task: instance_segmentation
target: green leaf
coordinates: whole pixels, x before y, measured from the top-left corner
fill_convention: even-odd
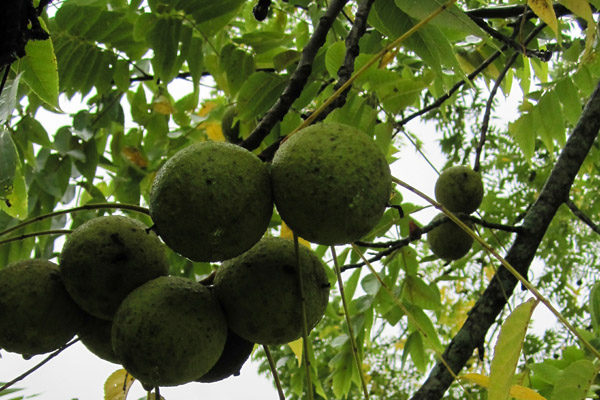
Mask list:
[[[403,284],[402,299],[411,303],[412,304],[424,309],[436,310],[441,307],[440,293],[433,283],[432,286],[427,285],[421,278],[414,276],[407,276]]]
[[[509,123],[508,129],[510,134],[517,142],[527,160],[530,160],[534,155],[536,134],[533,123],[533,119],[531,114],[527,113],[528,114],[523,114],[515,121]]]
[[[20,166],[17,166],[12,183],[12,191],[6,195],[4,201],[0,200],[0,209],[12,217],[22,220],[28,216],[28,193],[24,175]]]
[[[337,41],[331,45],[327,49],[325,59],[325,65],[330,77],[337,78],[339,69],[342,65],[344,61],[346,50],[345,43],[342,41]]]
[[[411,327],[422,335],[425,346],[432,349],[437,353],[441,353],[443,351],[443,347],[441,343],[437,332],[431,320],[423,310],[413,305],[405,305],[410,314],[408,320]]]
[[[447,35],[451,35],[451,40],[456,41],[463,39],[469,35],[477,36],[481,38],[487,38],[487,34],[463,11],[454,4],[444,10],[429,23],[443,30]],[[403,11],[416,20],[423,20],[443,5],[444,1],[434,0],[395,0],[395,4]]]
[[[26,55],[22,60],[23,80],[38,97],[51,107],[56,109],[60,106],[58,105],[59,85],[59,79],[57,67],[57,61],[54,50],[52,39],[38,40],[29,41],[25,47]]]
[[[558,81],[555,88],[556,93],[562,105],[564,116],[568,123],[575,125],[580,117],[582,110],[582,103],[578,91],[571,78],[567,77]]]
[[[251,74],[241,87],[237,97],[237,105],[240,120],[245,121],[262,116],[275,102],[286,86],[287,80],[281,76],[261,71]]]
[[[554,386],[550,400],[582,400],[588,397],[588,394],[594,381],[600,370],[600,366],[595,365],[591,360],[578,360],[569,365],[560,375]]]
[[[179,70],[180,64],[177,57],[178,53],[181,31],[181,20],[173,17],[160,17],[156,23],[150,29],[147,36],[147,40],[151,44],[154,54],[152,61],[153,68],[159,78],[165,82],[170,82],[177,74]]]
[[[566,128],[561,105],[559,97],[555,91],[548,91],[543,95],[538,104],[539,111],[542,116],[542,124],[552,140],[562,145],[566,142]]]
[[[19,83],[22,73],[18,73],[13,80],[7,80],[3,90],[0,94],[0,123],[6,122],[11,117],[16,105],[17,101],[17,95],[18,91]]]
[[[15,173],[19,164],[19,162],[17,150],[9,132],[0,128],[0,200],[8,197],[14,191],[14,185]]]
[[[407,339],[404,350],[403,357],[404,359],[404,353],[410,354],[411,359],[417,368],[421,373],[425,373],[429,362],[429,358],[424,348],[422,335],[418,332],[412,332]]]
[[[225,46],[221,51],[220,58],[220,66],[226,73],[228,85],[228,93],[232,98],[237,93],[247,79],[255,70],[254,59],[252,55],[230,44]]]
[[[591,318],[593,328],[596,333],[600,335],[600,282],[596,282],[592,288],[589,294],[588,303],[588,307]]]
[[[529,322],[534,309],[538,302],[534,298],[520,305],[513,311],[502,325],[501,330],[494,351],[494,357],[491,364],[490,371],[490,386],[488,390],[488,400],[508,400],[509,396],[510,388],[513,382],[513,378]]]

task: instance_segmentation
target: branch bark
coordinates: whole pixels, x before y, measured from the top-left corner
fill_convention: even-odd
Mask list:
[[[598,85],[588,101],[578,122],[561,153],[537,200],[529,210],[523,221],[523,230],[517,234],[514,242],[505,257],[522,275],[526,276],[531,263],[550,223],[560,205],[568,201],[570,188],[600,129],[600,85]],[[483,294],[469,313],[467,320],[449,344],[442,355],[456,375],[461,370],[474,351],[484,340],[487,332],[506,304],[518,281],[504,268],[500,267]],[[428,400],[441,399],[453,380],[452,376],[443,364],[438,363],[418,391],[412,396],[411,400]]]
[[[304,48],[298,65],[291,77],[289,82],[278,100],[263,117],[257,126],[249,136],[240,145],[249,150],[256,149],[278,121],[282,120],[295,100],[299,97],[312,71],[312,64],[318,51],[324,44],[328,33],[337,16],[348,1],[349,0],[332,0],[324,15],[320,19],[308,43]]]

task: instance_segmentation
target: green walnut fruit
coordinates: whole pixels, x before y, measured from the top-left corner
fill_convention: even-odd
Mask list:
[[[282,238],[264,238],[248,251],[237,257],[222,264],[215,275],[214,286],[215,292],[227,316],[230,329],[246,340],[261,344],[282,344],[298,339],[302,335],[303,323],[296,257],[293,242]],[[323,263],[311,250],[303,246],[299,246],[299,257],[303,279],[303,286],[308,330],[312,329],[323,316],[327,305],[330,285],[327,279]]]
[[[111,337],[112,321],[100,319],[87,314],[85,321],[77,333],[77,335],[86,348],[100,358],[115,364],[121,364],[112,347]]]
[[[319,123],[300,130],[283,142],[273,158],[271,171],[274,200],[281,217],[292,230],[300,236],[312,242],[328,245],[333,245],[354,242],[366,234],[376,225],[383,213],[390,196],[392,187],[390,170],[384,156],[372,139],[360,130],[347,125],[336,123]]]
[[[159,171],[153,183],[150,198],[150,213],[155,224],[155,229],[167,245],[180,254],[194,261],[218,261],[235,257],[248,249],[260,239],[268,227],[273,210],[273,204],[268,169],[256,155],[236,145],[222,142],[202,142],[188,147],[180,151],[167,161]]]
[[[453,166],[443,171],[436,182],[435,189],[435,198],[451,212],[473,213],[480,205],[483,198],[483,185],[480,173],[473,171],[469,166]]]
[[[196,381],[206,383],[210,383],[220,381],[233,375],[236,376],[240,374],[240,371],[243,365],[248,359],[254,347],[255,344],[242,338],[229,329],[228,331],[227,338],[223,352],[215,365],[209,371]]]
[[[81,225],[69,235],[60,255],[60,270],[62,279],[67,290],[76,303],[86,312],[98,318],[110,320],[121,302],[131,291],[147,281],[168,274],[168,266],[164,246],[153,232],[149,232],[144,224],[134,219],[122,216],[106,216],[92,219]]]
[[[461,258],[467,254],[471,248],[474,239],[452,221],[447,220],[434,228],[427,233],[427,240],[433,253],[440,258],[447,260],[456,260]],[[434,223],[444,218],[444,214],[440,213],[431,221]],[[472,228],[473,224],[468,220],[463,220],[468,227]]]
[[[85,314],[73,301],[65,289],[61,280],[58,266],[50,261],[39,259],[32,259],[11,264],[0,271],[0,347],[8,351],[29,355],[42,354],[58,349],[74,336],[83,322]]]
[[[237,116],[237,109],[235,105],[233,105],[226,108],[221,121],[221,127],[223,135],[228,142],[233,143],[239,143],[241,139],[239,135],[240,133],[240,121],[234,121]]]
[[[123,302],[115,315],[112,330],[113,349],[127,371],[147,386],[174,386],[193,381],[207,372],[215,365],[223,351],[227,336],[227,324],[222,309],[210,289],[200,283],[180,277],[169,276],[155,279],[134,290]]]

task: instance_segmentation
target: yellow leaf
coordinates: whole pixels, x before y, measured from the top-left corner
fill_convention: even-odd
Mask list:
[[[513,398],[517,400],[546,400],[546,398],[542,396],[538,393],[531,389],[520,385],[512,385],[508,394]],[[473,373],[469,373],[461,376],[461,379],[464,380],[469,381],[487,389],[489,386],[489,377],[481,374]]]
[[[168,97],[164,95],[158,95],[154,100],[152,104],[152,109],[156,112],[163,115],[168,115],[172,114],[175,110]]]
[[[201,124],[200,123],[199,127],[204,128],[209,139],[216,142],[221,142],[225,141],[224,135],[223,135],[220,123],[216,122],[205,122]]]
[[[526,302],[521,304],[513,310],[503,323],[494,350],[494,357],[492,360],[490,368],[490,386],[488,390],[488,400],[508,400],[509,392],[523,344],[529,322],[534,309],[539,301],[535,299],[531,299]]]
[[[288,343],[288,345],[291,349],[292,351],[295,355],[298,361],[298,365],[300,366],[302,361],[303,347],[303,340],[304,339],[300,338],[296,340]]]
[[[577,16],[584,19],[587,23],[586,38],[585,50],[582,56],[583,59],[588,58],[593,48],[596,32],[596,24],[593,18],[593,13],[588,0],[560,0],[558,1],[570,10]]]
[[[107,379],[104,385],[104,400],[125,400],[127,396],[129,390],[131,386],[135,380],[125,369],[119,369],[110,375]]]
[[[286,223],[282,221],[280,238],[281,237],[286,239],[293,240],[293,232]],[[298,237],[298,242],[306,247],[310,248],[310,242],[300,237]]]
[[[198,115],[201,117],[205,117],[206,116],[216,107],[217,107],[217,103],[216,103],[212,101],[208,101],[204,103],[203,102],[202,108],[198,111]]]
[[[557,38],[560,38],[558,28],[558,23],[556,15],[554,11],[552,1],[550,0],[528,0],[528,4],[529,6],[535,14],[553,30]]]

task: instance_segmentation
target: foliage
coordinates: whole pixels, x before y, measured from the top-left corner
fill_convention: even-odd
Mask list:
[[[349,124],[369,133],[391,163],[407,152],[422,151],[437,143],[447,162],[435,162],[436,166],[471,164],[482,173],[486,192],[475,221],[477,234],[503,255],[522,231],[514,232],[538,199],[600,76],[595,11],[600,5],[597,0],[529,1],[530,9],[518,2],[460,0],[390,50],[387,45],[442,5],[438,0],[379,0],[373,1],[273,0],[266,19],[259,22],[253,15],[254,1],[67,0],[51,3],[40,16],[40,25],[50,33],[50,39],[28,41],[25,56],[11,63],[0,99],[0,232],[24,220],[69,207],[111,202],[148,206],[151,182],[160,166],[177,151],[195,142],[224,140],[220,121],[230,104],[236,106],[242,144],[268,162],[281,139],[297,128],[357,70],[379,56],[319,118]],[[405,188],[398,188],[379,224],[360,243],[359,249],[374,261],[372,271],[363,264],[355,247],[337,246],[337,262],[341,268],[352,328],[363,364],[356,366],[339,290],[333,290],[325,317],[311,333],[308,359],[316,398],[362,398],[361,372],[372,399],[409,399],[423,384],[422,376],[430,371],[485,291],[500,265],[477,241],[467,256],[449,264],[436,258],[419,235],[430,228],[427,201],[404,201]],[[592,325],[586,298],[599,276],[597,234],[600,148],[594,144],[561,204],[538,245],[529,279],[590,342],[598,339],[597,321]],[[585,380],[588,389],[597,372],[591,353],[563,327],[526,335],[515,375],[502,379],[535,390],[548,399],[563,399],[569,387],[556,387],[557,382]],[[0,266],[29,257],[54,258],[60,250],[58,235],[41,235],[0,245]],[[271,348],[287,399],[306,397],[305,369],[289,346]],[[94,216],[113,212],[108,208],[91,209],[41,220],[18,231],[18,235],[75,227]],[[492,347],[505,315],[501,314],[488,330],[485,343],[477,343],[462,372],[489,374],[493,354]],[[172,274],[202,279],[218,266],[207,263],[194,263],[172,252],[168,255]],[[55,128],[45,125],[48,113],[61,113],[68,100],[81,100],[80,110],[69,110],[70,124]],[[484,387],[453,384],[444,398],[487,398]],[[336,284],[333,254],[326,247],[312,245],[330,268],[329,282]],[[505,311],[526,300],[528,293],[507,291]],[[279,216],[273,215],[268,234],[279,236],[284,230]],[[126,214],[151,224],[147,216],[123,209]],[[256,352],[265,373],[269,368],[263,352]],[[415,171],[398,171],[396,178],[408,179]],[[518,111],[508,116],[502,105],[507,102]],[[422,126],[434,126],[433,138]]]

